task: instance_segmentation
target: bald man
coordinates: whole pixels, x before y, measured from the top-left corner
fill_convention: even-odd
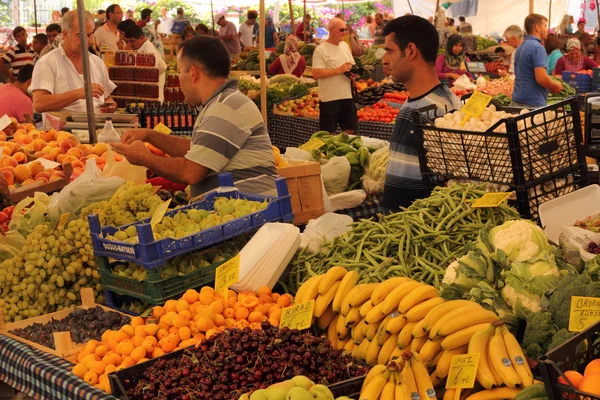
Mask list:
[[[351,71],[354,60],[350,49],[343,37],[349,32],[346,24],[342,19],[334,18],[329,22],[329,38],[318,46],[313,55],[313,78],[318,80],[320,104],[320,114],[319,121],[320,129],[333,133],[337,131],[338,122],[342,131],[353,133],[359,126],[351,89],[351,79],[345,74]]]

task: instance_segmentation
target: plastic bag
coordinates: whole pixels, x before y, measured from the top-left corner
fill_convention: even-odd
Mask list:
[[[301,149],[292,147],[287,147],[285,153],[282,157],[289,161],[294,160],[311,161],[315,161],[314,160],[312,156],[311,153]]]
[[[362,136],[360,140],[361,140],[364,146],[375,149],[380,149],[385,147],[389,147],[389,142],[384,140],[363,136]]]
[[[372,153],[369,159],[362,181],[364,190],[370,195],[374,195],[382,193],[384,188],[389,158],[389,147],[384,147]]]
[[[86,165],[86,170],[78,177],[66,186],[58,193],[54,194],[48,207],[48,216],[53,221],[57,221],[62,214],[69,212],[73,215],[77,216],[82,208],[92,203],[110,199],[119,187],[125,183],[125,179],[118,177],[103,177],[102,172],[96,165],[95,159],[88,159]]]
[[[9,231],[4,235],[0,235],[0,263],[7,259],[9,259],[19,254],[24,246],[26,245],[26,239],[19,232],[15,231]]]
[[[122,161],[117,162],[114,153],[109,147],[107,151],[107,159],[105,167],[102,173],[104,177],[108,178],[111,177],[121,177],[126,181],[130,181],[137,185],[146,183],[146,174],[147,170],[145,167],[132,165],[124,156]]]
[[[591,236],[596,235],[592,232],[578,227],[570,226],[562,226],[559,238],[559,247],[565,260],[576,268],[579,273],[581,273],[584,266],[584,262],[581,257],[580,249],[583,244],[589,242]]]
[[[327,213],[318,218],[310,220],[301,235],[301,239],[300,248],[306,248],[309,253],[317,253],[325,243],[329,242],[340,236],[351,229],[351,224],[354,222],[351,216],[332,213]]]
[[[326,191],[329,196],[343,192],[347,188],[350,176],[351,166],[347,158],[342,156],[338,156],[330,159],[326,164],[321,167],[321,174]]]
[[[351,191],[345,192],[338,194],[329,197],[333,211],[348,209],[357,207],[363,203],[366,198],[366,192],[363,190],[353,190]]]
[[[14,231],[18,231],[23,237],[27,237],[33,230],[37,226],[49,222],[47,215],[48,207],[51,200],[50,196],[42,192],[35,192],[34,197],[28,197],[20,201],[15,207],[12,218],[9,224],[9,230]]]
[[[473,84],[470,80],[467,75],[461,75],[459,78],[454,81],[453,87],[454,87],[459,90],[475,90],[477,89],[477,85]]]

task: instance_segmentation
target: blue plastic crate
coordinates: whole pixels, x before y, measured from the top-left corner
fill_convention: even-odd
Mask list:
[[[588,74],[568,72],[563,72],[562,79],[567,83],[575,88],[580,93],[586,93],[592,91],[592,77]]]
[[[600,68],[593,68],[593,79],[600,79]]]
[[[108,257],[119,260],[137,263],[149,269],[153,269],[165,263],[166,260],[192,251],[197,251],[257,229],[268,222],[282,222],[291,223],[294,217],[287,185],[285,178],[277,178],[276,183],[278,197],[245,194],[235,190],[222,192],[213,191],[200,202],[192,204],[169,211],[164,215],[172,216],[183,210],[192,209],[212,210],[216,197],[236,198],[262,202],[266,200],[269,204],[266,209],[187,236],[179,239],[167,238],[155,241],[150,223],[150,218],[117,228],[109,226],[102,228],[97,214],[93,214],[88,217],[94,252],[97,257]],[[131,225],[135,225],[140,243],[130,243],[105,239],[106,235],[113,235],[116,231],[125,229]],[[222,187],[234,187],[232,173],[219,174],[219,182]]]

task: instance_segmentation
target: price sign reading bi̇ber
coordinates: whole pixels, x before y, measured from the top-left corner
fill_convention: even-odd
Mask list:
[[[216,268],[215,275],[215,291],[220,292],[224,291],[224,297],[227,301],[228,293],[228,288],[239,281],[240,256],[239,254]]]
[[[315,300],[310,301],[305,303],[293,305],[282,310],[280,326],[289,328],[290,329],[296,329],[301,330],[309,328],[311,326]]]
[[[502,193],[487,193],[473,203],[471,207],[474,208],[486,208],[497,207],[510,197],[512,193],[500,192]]]
[[[480,356],[477,352],[473,354],[459,355],[452,356],[451,365],[446,385],[446,389],[464,389],[473,388],[476,380],[476,374]]]
[[[574,332],[580,332],[599,321],[600,321],[600,298],[575,296],[571,296],[571,302],[569,320],[569,331]]]

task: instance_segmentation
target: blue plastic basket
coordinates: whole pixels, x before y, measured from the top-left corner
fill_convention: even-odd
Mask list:
[[[563,72],[562,79],[567,83],[575,88],[580,93],[586,93],[592,91],[592,77],[588,74],[568,72]]]
[[[97,214],[93,214],[88,217],[94,252],[97,257],[104,256],[119,260],[137,263],[149,269],[153,269],[165,263],[168,259],[193,251],[197,251],[257,229],[268,222],[284,222],[291,223],[294,217],[287,185],[285,178],[277,178],[276,183],[278,197],[245,194],[238,191],[212,192],[202,201],[167,212],[165,216],[173,216],[181,211],[189,209],[197,209],[212,210],[215,198],[220,197],[242,199],[261,202],[267,200],[269,204],[266,209],[187,236],[179,239],[167,238],[155,241],[150,223],[150,218],[117,228],[109,226],[102,228]],[[125,229],[131,225],[135,225],[140,243],[130,243],[105,239],[106,235],[113,235],[116,231]],[[219,182],[222,187],[234,187],[232,173],[219,174]]]

